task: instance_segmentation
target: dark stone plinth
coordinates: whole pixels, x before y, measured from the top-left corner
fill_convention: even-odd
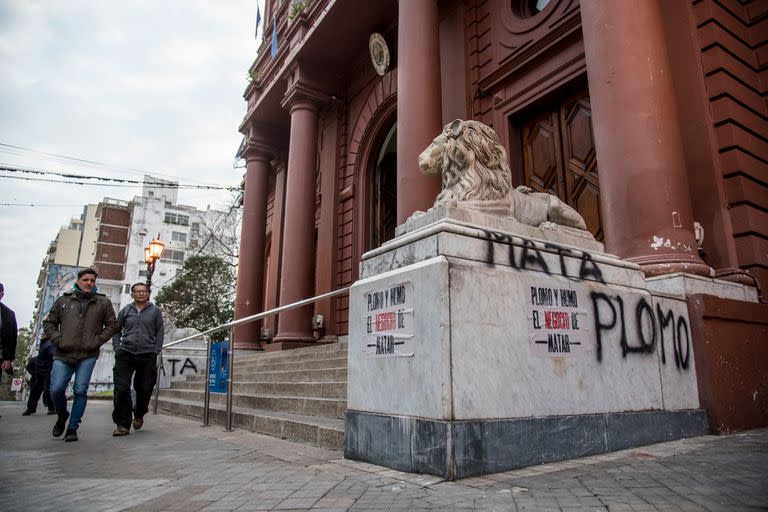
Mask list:
[[[677,411],[656,411],[468,421],[442,421],[348,410],[346,416],[344,453],[346,458],[360,460],[407,472],[426,473],[450,479],[456,479],[505,471],[538,464],[575,458],[677,439],[705,435],[707,431],[706,415],[702,409]]]

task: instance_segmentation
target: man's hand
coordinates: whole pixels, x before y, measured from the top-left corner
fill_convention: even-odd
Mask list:
[[[2,365],[2,371],[6,371],[11,368],[12,364],[12,361],[10,360],[3,360]]]

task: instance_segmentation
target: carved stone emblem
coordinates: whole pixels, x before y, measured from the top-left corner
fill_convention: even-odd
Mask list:
[[[513,189],[511,183],[511,173],[504,147],[500,144],[497,134],[489,127],[477,121],[456,120],[446,125],[443,131],[419,157],[419,168],[424,175],[442,175],[442,190],[437,197],[434,207],[447,203],[454,203],[461,207],[491,212],[510,217],[524,224],[541,227],[555,224],[586,231],[585,221],[578,212],[555,196],[549,194],[535,192],[524,186]]]
[[[390,63],[390,53],[386,42],[383,36],[378,33],[372,33],[369,39],[369,49],[373,65],[377,73],[382,76],[387,73]]]

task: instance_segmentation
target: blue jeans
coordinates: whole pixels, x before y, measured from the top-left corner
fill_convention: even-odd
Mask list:
[[[68,428],[77,430],[86,407],[87,401],[87,393],[91,377],[97,357],[81,359],[75,363],[70,363],[60,360],[54,360],[51,376],[51,396],[57,413],[62,413],[67,411],[66,389],[73,374],[76,376],[73,387],[74,398]]]

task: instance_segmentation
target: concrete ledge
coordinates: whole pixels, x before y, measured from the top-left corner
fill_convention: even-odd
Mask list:
[[[376,464],[407,472],[426,473],[449,479],[456,479],[511,470],[532,465],[581,457],[666,441],[707,434],[707,420],[703,409],[675,411],[657,411],[561,416],[534,418],[466,421],[442,421],[348,410],[346,414],[344,448],[344,457]]]

